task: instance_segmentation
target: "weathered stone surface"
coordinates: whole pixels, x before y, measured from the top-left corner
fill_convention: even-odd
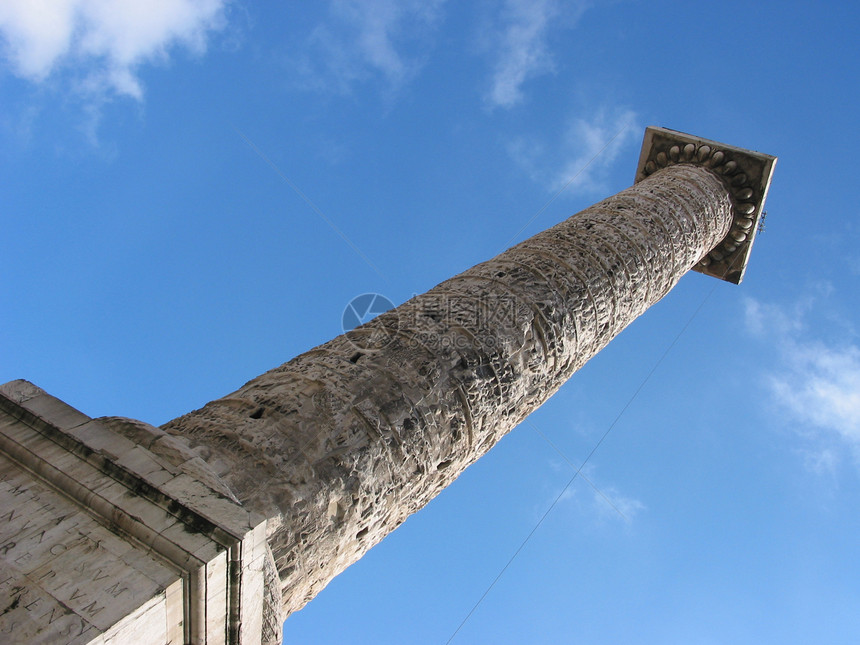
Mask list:
[[[690,268],[737,283],[742,278],[775,159],[671,131],[649,127],[634,186],[438,286],[370,322],[252,380],[237,391],[158,428],[118,416],[93,420],[23,380],[0,385],[0,642],[138,643],[279,643],[282,616],[300,608],[341,571],[432,498],[540,404],[629,323],[667,293]]]
[[[208,466],[181,441],[145,424],[124,419],[93,420],[23,380],[0,385],[0,642],[7,643],[280,643],[280,602],[270,599],[279,590],[273,558],[266,542],[266,520],[240,506]]]
[[[236,392],[166,424],[162,429],[187,441],[230,487],[245,506],[269,517],[268,537],[281,579],[284,610],[287,614],[303,606],[336,575],[437,494],[551,394],[622,329],[664,295],[729,233],[733,220],[733,199],[721,175],[693,163],[673,163],[599,204],[406,302],[401,306],[250,381]]]

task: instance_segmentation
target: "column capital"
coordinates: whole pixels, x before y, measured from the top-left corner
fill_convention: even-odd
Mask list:
[[[646,128],[634,184],[667,167],[680,164],[697,165],[708,169],[720,178],[731,195],[733,206],[733,221],[727,236],[697,264],[693,267],[696,271],[737,284],[741,282],[747,265],[751,248],[761,220],[764,205],[777,157],[728,145],[668,129],[650,126]]]

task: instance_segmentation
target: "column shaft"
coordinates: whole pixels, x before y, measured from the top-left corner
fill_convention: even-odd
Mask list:
[[[707,168],[682,163],[659,170],[646,179],[491,259],[470,269],[347,334],[338,337],[250,381],[239,390],[162,426],[167,432],[183,436],[229,485],[244,505],[269,517],[269,540],[281,578],[285,613],[299,609],[335,576],[426,503],[562,385],[583,364],[675,284],[728,234],[733,219],[731,195],[720,178]]]

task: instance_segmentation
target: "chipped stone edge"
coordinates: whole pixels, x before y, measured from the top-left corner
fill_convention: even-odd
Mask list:
[[[731,195],[733,206],[733,222],[726,237],[692,268],[696,271],[739,285],[745,274],[752,246],[758,229],[777,157],[728,145],[665,128],[650,126],[646,129],[634,184],[666,167],[678,164],[689,164],[707,168],[720,178]]]

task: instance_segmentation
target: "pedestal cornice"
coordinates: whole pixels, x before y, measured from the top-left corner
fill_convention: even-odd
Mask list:
[[[735,147],[668,129],[651,126],[646,129],[635,179],[635,183],[667,167],[680,164],[688,164],[707,168],[720,178],[731,195],[733,206],[733,219],[729,234],[692,268],[696,271],[737,284],[743,279],[752,246],[758,227],[777,157]]]
[[[117,418],[94,420],[24,380],[0,385],[0,507],[4,513],[0,528],[0,600],[1,641],[5,643],[62,642],[77,645],[105,645],[128,642],[163,643],[280,643],[280,610],[277,575],[266,541],[267,519],[242,507],[198,458],[173,438],[141,422]]]

